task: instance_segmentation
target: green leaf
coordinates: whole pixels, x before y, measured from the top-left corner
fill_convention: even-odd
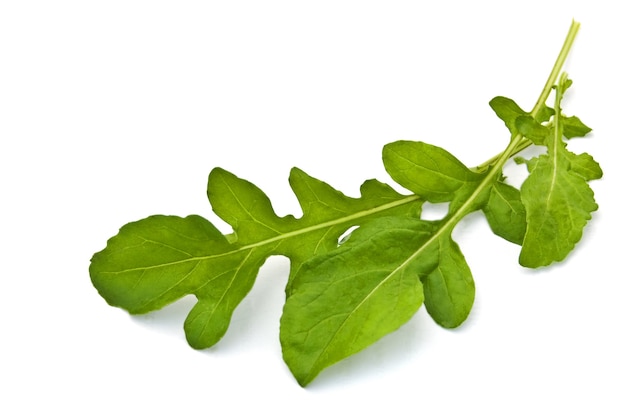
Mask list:
[[[205,281],[209,262],[220,261],[220,255],[229,251],[231,247],[219,231],[209,222],[199,216],[191,216],[184,218],[169,216],[154,216],[126,225],[120,229],[119,234],[108,241],[107,249],[94,255],[91,261],[90,271],[92,282],[110,305],[122,307],[133,313],[143,313],[160,308],[200,287]],[[207,258],[207,251],[214,253],[214,257]]]
[[[269,199],[260,189],[250,182],[241,179],[221,168],[215,168],[210,172],[207,190],[207,194],[214,212],[234,228],[237,244],[251,244],[270,239],[285,233],[288,229],[292,228],[295,220],[292,216],[281,218],[276,215]]]
[[[515,120],[515,124],[518,132],[519,132],[531,140],[534,144],[545,145],[546,141],[550,139],[551,133],[551,129],[541,124],[531,117],[529,116],[520,116]],[[591,129],[574,116],[575,117],[561,117],[561,122],[563,130],[563,135],[569,139],[577,137],[585,137],[591,130]]]
[[[494,185],[491,190],[487,204],[483,207],[483,211],[492,230],[495,234],[507,240],[516,244],[521,245],[526,231],[526,212],[522,202],[519,190],[498,180]]]
[[[189,294],[194,294],[198,300],[185,324],[186,335],[190,345],[195,348],[204,348],[217,342],[224,334],[235,308],[249,291],[260,266],[265,258],[258,251],[255,261],[248,262],[252,249],[232,246],[212,224],[199,216],[191,216],[184,218],[169,216],[153,216],[124,226],[116,236],[110,239],[105,250],[95,254],[91,261],[90,272],[93,284],[109,304],[123,308],[134,314],[144,313],[159,309]],[[201,312],[203,321],[199,327],[196,319]]]
[[[314,257],[303,265],[294,275],[281,322],[281,339],[285,361],[301,384],[306,385],[324,368],[370,345],[408,320],[414,311],[397,299],[398,294],[391,295],[386,292],[387,287],[395,288],[396,279],[400,278],[404,281],[410,275],[423,285],[424,303],[429,314],[439,325],[451,329],[465,321],[473,305],[475,289],[471,272],[458,246],[451,238],[452,229],[463,216],[482,207],[486,202],[494,175],[480,174],[471,171],[444,149],[418,142],[403,142],[387,144],[383,152],[384,166],[393,178],[425,199],[438,201],[449,200],[451,211],[443,221],[429,222],[407,217],[386,217],[366,222],[354,232],[350,239],[337,249]],[[359,328],[368,328],[368,333],[355,335]],[[420,177],[428,186],[420,188]],[[378,320],[375,325],[370,323],[371,316]]]
[[[515,124],[518,132],[524,136],[529,139],[535,144],[540,145],[544,145],[550,137],[551,130],[547,127],[539,123],[533,118],[530,116],[520,116],[515,120]]]
[[[506,97],[498,96],[492,99],[489,103],[490,106],[496,114],[505,124],[513,136],[517,133],[516,119],[521,116],[528,116],[529,114],[520,108],[512,99]]]
[[[475,286],[471,272],[457,244],[452,240],[450,235],[443,234],[434,239],[432,244],[438,251],[437,255],[432,255],[433,259],[437,259],[436,267],[427,275],[421,278],[424,286],[424,302],[429,315],[441,326],[447,328],[455,328],[462,324],[467,318],[472,308],[475,294]],[[429,254],[425,251],[415,257],[413,261],[428,264],[427,256]],[[426,249],[426,243],[423,248]]]
[[[603,176],[603,172],[600,166],[593,158],[593,157],[586,153],[583,153],[570,158],[570,170],[584,178],[587,181],[595,180],[599,179]]]
[[[387,171],[394,181],[430,202],[444,202],[451,201],[459,190],[470,182],[475,182],[483,176],[472,171],[450,153],[439,147],[421,142],[405,141],[398,141],[383,146],[383,162]]]
[[[562,117],[563,135],[569,139],[579,137],[584,137],[593,130],[584,124],[577,116],[573,116],[571,117]]]
[[[520,256],[520,264],[526,267],[537,267],[549,265],[553,262],[563,260],[581,238],[584,227],[597,207],[593,193],[586,180],[580,173],[585,159],[566,150],[562,143],[554,151],[532,160],[530,175],[521,187],[521,197],[527,211],[527,231],[524,239]],[[574,171],[571,166],[579,166]],[[599,173],[590,169],[593,174]]]
[[[158,309],[188,294],[194,294],[198,300],[185,322],[185,332],[188,341],[193,348],[206,348],[215,344],[224,334],[236,307],[251,289],[260,267],[270,255],[285,255],[291,259],[292,275],[308,257],[336,248],[339,237],[349,228],[369,219],[386,215],[419,216],[422,203],[418,197],[401,195],[387,185],[371,180],[362,185],[360,198],[347,197],[323,182],[309,176],[299,169],[293,169],[290,178],[291,185],[302,207],[303,215],[299,220],[292,216],[280,217],[276,215],[267,196],[256,186],[222,169],[213,169],[209,177],[208,195],[215,212],[233,227],[234,235],[223,236],[209,221],[197,216],[184,218],[159,216],[151,217],[122,227],[118,235],[112,238],[104,250],[93,256],[90,270],[93,284],[110,305],[122,307],[132,313],[144,313]]]
[[[564,73],[556,87],[555,114],[550,138],[546,141],[547,153],[531,160],[527,163],[530,174],[521,187],[521,198],[527,212],[527,229],[522,246],[519,260],[521,265],[528,267],[541,267],[564,259],[582,237],[583,229],[592,214],[598,207],[594,199],[594,195],[587,181],[601,177],[602,173],[599,165],[587,154],[577,155],[567,150],[563,140],[564,118],[561,114],[560,105],[564,92],[571,86],[571,82]]]
[[[285,361],[301,385],[306,385],[326,367],[369,346],[385,335],[394,331],[411,318],[423,302],[422,280],[426,291],[432,294],[434,312],[448,326],[456,326],[465,318],[473,300],[473,293],[468,292],[468,286],[473,287],[469,270],[456,246],[448,237],[432,239],[437,229],[436,224],[409,218],[388,217],[371,221],[355,231],[349,240],[336,250],[316,257],[305,263],[294,279],[292,293],[287,299],[281,320],[281,341]],[[446,292],[445,299],[439,296]],[[461,279],[458,271],[465,275]]]
[[[549,107],[544,104],[544,105],[541,106],[539,111],[537,112],[536,121],[540,123],[546,122],[550,120],[551,118],[555,113],[554,109]]]

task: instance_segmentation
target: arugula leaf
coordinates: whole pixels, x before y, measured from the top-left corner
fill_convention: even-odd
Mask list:
[[[353,232],[351,238],[332,253],[320,255],[305,263],[294,279],[291,292],[285,304],[281,321],[280,337],[285,361],[300,384],[305,386],[323,369],[336,362],[363,349],[408,321],[422,304],[423,294],[420,280],[415,278],[416,273],[423,273],[424,265],[405,261],[414,246],[429,238],[432,228],[426,223],[415,219],[388,217],[373,221],[379,226],[361,227]],[[375,257],[372,253],[384,249],[384,255]]]
[[[383,160],[386,169],[393,179],[425,199],[439,202],[449,200],[458,212],[450,214],[443,220],[431,222],[412,218],[385,217],[364,223],[347,242],[335,250],[312,258],[295,274],[290,295],[286,301],[281,322],[281,340],[285,361],[301,385],[306,385],[324,368],[370,345],[408,320],[417,310],[423,298],[427,311],[439,325],[450,328],[460,325],[467,317],[473,304],[475,289],[471,272],[458,246],[451,238],[452,229],[463,215],[479,208],[485,200],[484,191],[491,177],[471,171],[449,153],[438,147],[419,142],[400,141],[386,145],[383,151]],[[421,289],[421,296],[413,295],[420,302],[407,303],[397,287],[411,285],[410,293]]]
[[[403,141],[398,141],[384,145],[382,158],[387,171],[396,182],[428,201],[434,203],[451,201],[462,188],[469,186],[480,179],[482,175],[472,171],[451,154],[442,148],[421,142]]]
[[[294,280],[292,293],[286,301],[281,320],[281,341],[285,361],[300,384],[305,386],[322,370],[334,363],[367,347],[388,333],[393,332],[412,317],[424,300],[428,311],[441,325],[450,328],[458,326],[466,319],[474,300],[474,285],[471,273],[458,247],[448,235],[438,235],[439,224],[412,218],[386,217],[370,221],[355,231],[350,239],[336,250],[313,258],[304,264]],[[384,255],[375,255],[384,249]]]
[[[486,218],[493,232],[497,235],[507,240],[516,244],[521,245],[526,231],[526,211],[521,199],[520,191],[512,186],[498,180],[491,189],[488,200],[483,209]]]
[[[159,308],[201,286],[205,281],[207,272],[212,268],[211,263],[223,261],[221,255],[230,249],[230,245],[218,230],[209,222],[198,216],[191,216],[184,218],[158,215],[125,225],[116,237],[109,240],[106,250],[95,254],[92,260],[90,271],[93,283],[100,293],[111,305],[122,307],[133,313],[143,313]],[[215,254],[207,257],[208,251]]]
[[[563,260],[581,238],[583,228],[591,217],[590,213],[598,209],[593,197],[593,192],[586,182],[586,178],[570,168],[571,164],[581,162],[579,157],[561,147],[549,155],[542,155],[531,163],[530,176],[521,187],[521,196],[527,212],[527,230],[520,255],[520,264],[527,267],[545,266],[555,261]],[[585,168],[597,173],[598,166],[594,161],[586,164]]]
[[[517,129],[520,133],[532,141],[535,145],[545,145],[548,140],[550,139],[551,129],[539,123],[532,117],[528,115],[524,115],[517,118],[515,122]]]
[[[564,120],[571,125],[584,126],[580,120],[562,118],[560,107],[563,94],[572,83],[564,73],[557,87],[554,122],[550,128],[538,125],[535,121],[527,118],[518,118],[518,124],[524,129],[537,133],[537,143],[547,145],[547,154],[531,159],[527,164],[530,173],[528,178],[521,187],[521,197],[527,213],[527,230],[520,255],[520,264],[529,267],[545,266],[555,261],[562,261],[581,238],[583,229],[592,214],[598,207],[595,202],[593,192],[586,181],[602,177],[601,167],[587,154],[577,155],[567,150],[563,140]],[[575,134],[585,134],[591,130],[585,126]]]
[[[520,108],[518,104],[511,99],[506,97],[498,96],[492,99],[489,103],[490,106],[496,114],[505,124],[514,137],[517,133],[516,121],[519,116],[528,116],[529,114]]]
[[[584,124],[579,118],[575,116],[569,117],[561,116],[561,123],[563,127],[563,135],[569,139],[577,137],[584,137],[593,130]]]
[[[445,226],[436,230],[428,241],[416,251],[414,261],[422,264],[427,262],[426,258],[431,257],[431,261],[435,261],[435,266],[426,276],[420,276],[424,287],[425,306],[430,316],[440,325],[445,328],[454,328],[460,326],[468,317],[473,305],[475,294],[475,286],[472,274],[458,245],[451,239],[451,230],[447,231]],[[427,253],[428,248],[436,250],[436,254]]]
[[[93,256],[90,268],[92,282],[102,296],[109,304],[123,308],[134,314],[144,313],[159,309],[189,294],[195,294],[198,300],[185,322],[185,331],[189,344],[195,348],[204,348],[214,344],[224,335],[234,309],[251,289],[256,273],[269,253],[257,251],[253,257],[251,249],[232,245],[210,222],[199,216],[191,216],[184,218],[169,216],[154,216],[123,226],[117,236],[110,239],[105,249]]]
[[[587,181],[601,179],[603,175],[603,172],[600,166],[593,158],[593,157],[586,153],[582,153],[569,158],[571,172],[578,174],[582,177]]]
[[[218,342],[226,331],[235,308],[250,290],[260,267],[270,255],[278,254],[290,257],[294,273],[307,258],[335,248],[341,235],[348,229],[368,219],[383,215],[419,216],[422,201],[414,195],[401,195],[390,187],[374,180],[367,181],[361,186],[361,198],[350,198],[322,182],[295,168],[291,171],[290,184],[302,207],[303,217],[296,220],[293,216],[277,217],[268,198],[257,186],[217,167],[209,174],[208,196],[214,211],[233,227],[234,234],[225,237],[208,221],[198,216],[176,217],[155,216],[124,226],[116,236],[109,240],[106,248],[93,256],[90,269],[93,284],[109,304],[123,308],[132,313],[144,313],[158,309],[189,294],[195,295],[198,301],[185,322],[185,334],[190,345],[195,348],[206,348]]]

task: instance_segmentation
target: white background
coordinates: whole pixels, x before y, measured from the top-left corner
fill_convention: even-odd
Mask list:
[[[625,415],[626,386],[623,215],[625,26],[616,2],[362,1],[23,1],[0,1],[0,246],[0,414],[263,414],[338,414]],[[323,372],[306,390],[299,387],[282,362],[277,334],[289,261],[272,257],[263,268],[252,292],[237,310],[229,332],[218,345],[207,351],[194,351],[185,344],[182,323],[192,303],[190,298],[156,313],[136,318],[108,306],[91,286],[88,273],[89,260],[123,224],[152,214],[203,215],[228,230],[212,213],[205,195],[207,175],[217,165],[253,182],[269,194],[279,215],[299,212],[286,180],[293,165],[353,196],[366,178],[388,181],[379,156],[383,144],[399,139],[420,140],[444,147],[472,167],[504,149],[509,135],[487,105],[492,96],[507,95],[527,109],[533,107],[573,18],[583,23],[567,68],[575,84],[563,107],[595,129],[592,138],[571,142],[570,149],[590,152],[603,166],[605,178],[592,184],[600,207],[578,247],[564,263],[534,272],[517,266],[518,248],[492,235],[480,214],[462,221],[455,234],[477,281],[477,301],[469,319],[458,331],[441,330],[422,309],[406,326],[367,350]]]

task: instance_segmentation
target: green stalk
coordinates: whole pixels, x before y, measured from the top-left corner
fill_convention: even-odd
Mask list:
[[[546,101],[551,90],[555,84],[559,75],[561,72],[566,59],[572,47],[580,26],[580,23],[573,20],[571,24],[565,41],[554,65],[551,73],[531,113],[534,118]]]
[[[570,52],[577,34],[580,27],[580,22],[573,20],[570,26],[568,33],[550,74],[530,114],[535,118],[547,100],[550,93],[557,80],[558,77]],[[505,161],[511,157],[532,145],[531,141],[518,134],[511,140],[510,144],[505,151],[484,162],[480,165],[474,168],[475,171],[480,172],[484,171],[498,162],[502,157],[506,155]]]
[[[484,170],[491,166],[491,168],[481,183],[472,194],[447,220],[442,229],[455,225],[460,219],[466,215],[472,204],[484,190],[494,182],[501,173],[505,163],[514,155],[532,144],[533,143],[518,132],[511,140],[509,144],[505,150],[497,156],[477,167],[476,171]],[[545,103],[562,70],[564,64],[571,49],[580,25],[577,21],[572,21],[566,38],[550,74],[545,84],[537,101],[530,114],[535,118]]]

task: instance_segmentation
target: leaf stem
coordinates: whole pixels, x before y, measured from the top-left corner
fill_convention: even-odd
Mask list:
[[[580,23],[573,20],[571,24],[567,35],[563,45],[550,74],[545,84],[539,97],[530,113],[535,118],[547,100],[550,93],[557,81],[558,76],[561,72],[567,57],[572,47],[580,26]],[[512,156],[533,143],[518,133],[511,141],[509,145],[498,159],[503,159],[502,164]],[[496,161],[496,165],[501,164]]]
[[[542,106],[546,101],[550,92],[555,84],[559,75],[561,72],[566,59],[572,47],[580,26],[580,23],[573,20],[564,43],[555,63],[551,73],[531,113],[534,118],[540,110]]]
[[[511,157],[532,144],[532,142],[524,137],[521,133],[517,133],[511,140],[509,144],[503,152],[477,167],[476,171],[483,171],[491,167],[481,183],[460,207],[447,218],[446,225],[454,226],[467,212],[471,207],[473,203],[480,195],[501,173],[504,165]],[[535,119],[545,103],[561,72],[567,57],[571,49],[580,25],[581,24],[573,20],[571,24],[566,38],[548,78],[535,105],[530,114]]]
[[[559,75],[570,52],[581,24],[573,19],[568,32],[568,33],[550,74],[530,114],[535,118],[547,100],[550,93],[556,82]],[[532,145],[531,141],[518,134],[511,141],[509,147],[499,154],[491,158],[474,169],[479,172],[483,171],[497,163],[506,153],[507,156],[505,161],[511,157]]]

